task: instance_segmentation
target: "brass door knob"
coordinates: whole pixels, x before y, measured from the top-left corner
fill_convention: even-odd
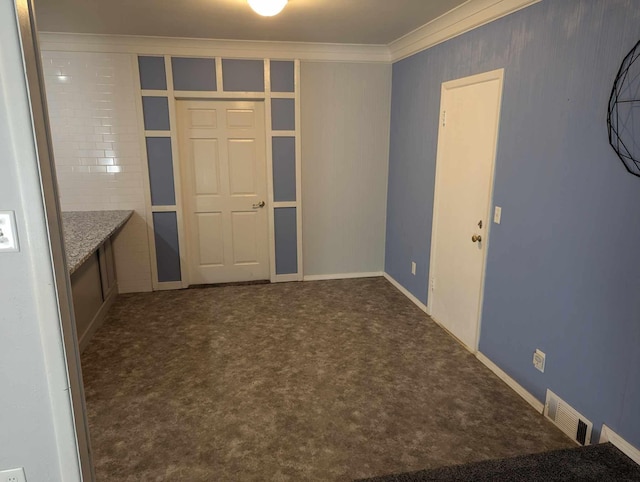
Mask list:
[[[474,234],[471,239],[473,240],[471,241],[475,243],[477,242],[481,242],[482,240],[482,239],[481,235],[478,235]]]

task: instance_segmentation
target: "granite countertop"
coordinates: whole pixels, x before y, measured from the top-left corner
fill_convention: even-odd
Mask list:
[[[126,209],[116,211],[71,211],[62,213],[63,231],[68,268],[71,274],[85,261],[110,237],[127,222],[134,212]]]

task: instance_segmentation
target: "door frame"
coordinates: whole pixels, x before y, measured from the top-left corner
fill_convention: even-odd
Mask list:
[[[62,479],[72,481],[94,481],[95,477],[79,348],[68,267],[66,262],[61,212],[51,136],[43,70],[33,0],[12,0],[16,15],[15,19],[20,39],[26,88],[29,96],[32,127],[31,133],[36,161],[39,169],[43,211],[43,219],[33,219],[33,225],[44,222],[48,237],[53,283],[51,290],[55,293],[58,310],[56,314],[48,313],[49,317],[42,326],[43,333],[49,335],[42,347],[49,373],[48,382],[65,377],[65,391],[51,398],[51,413],[56,434],[55,443],[58,449],[59,468]],[[24,252],[28,254],[32,247],[25,243]],[[54,394],[54,386],[50,385],[50,393]],[[56,317],[59,324],[51,324]]]
[[[182,130],[180,124],[178,102],[247,102],[262,103],[265,110],[264,115],[265,117],[263,127],[264,134],[265,176],[265,188],[269,206],[273,206],[273,177],[268,175],[270,170],[267,158],[269,149],[267,145],[267,140],[268,136],[266,122],[266,107],[264,99],[222,99],[210,98],[204,99],[182,98],[174,98],[175,105],[177,138],[179,156],[176,159],[177,168],[180,172],[180,179],[181,205],[187,209],[189,205],[187,199],[190,194],[190,190],[183,184],[186,182],[185,173],[189,166],[183,159],[184,151],[184,139],[181,138]],[[190,259],[191,254],[189,238],[191,233],[190,218],[191,213],[186,210],[183,214],[184,240],[186,244],[184,248],[185,258],[185,262],[182,270],[183,276],[183,284],[191,285],[192,273]],[[267,209],[267,235],[268,251],[269,255],[267,261],[269,265],[269,272],[272,278],[275,271],[271,254],[273,252],[275,260],[274,229],[272,220],[273,214],[273,209]]]
[[[439,125],[437,147],[434,195],[431,240],[430,259],[427,288],[427,313],[431,316],[434,293],[432,282],[436,274],[434,264],[437,248],[437,228],[439,196],[442,172],[441,166],[443,153],[441,147],[444,135],[443,126],[443,121],[446,121],[445,112],[446,92],[450,90],[477,84],[498,80],[499,84],[498,112],[496,129],[490,168],[489,193],[485,219],[487,220],[483,253],[479,298],[479,305],[474,345],[470,347],[460,343],[474,353],[478,352],[484,300],[485,280],[488,252],[490,245],[491,227],[493,219],[491,215],[491,210],[493,203],[496,158],[497,154],[500,127],[504,81],[504,68],[494,70],[441,83],[441,100],[438,121]]]
[[[186,238],[187,234],[183,199],[180,156],[177,123],[177,101],[186,100],[247,101],[263,101],[265,108],[265,138],[267,177],[267,206],[268,214],[270,279],[272,283],[283,282],[302,281],[304,272],[303,258],[302,177],[300,59],[291,60],[294,64],[294,92],[271,92],[271,58],[259,59],[264,65],[264,90],[256,92],[224,91],[223,59],[235,58],[231,56],[189,55],[193,57],[214,59],[216,66],[216,91],[180,91],[174,89],[171,54],[146,53],[141,51],[131,55],[134,85],[137,89],[136,104],[140,136],[141,155],[144,160],[144,184],[148,239],[150,250],[150,265],[153,291],[181,289],[189,286],[187,267]],[[169,206],[152,206],[147,157],[146,137],[171,137],[173,168],[176,204]],[[169,282],[158,282],[154,226],[152,219],[153,212],[176,212],[181,272],[181,281]],[[295,137],[296,201],[275,202],[273,188],[273,166],[272,139],[279,137]],[[276,274],[275,212],[276,208],[296,208],[297,246],[297,273],[289,274]],[[142,96],[160,96],[168,98],[170,129],[166,131],[149,131],[144,128],[142,101]],[[167,89],[162,91],[141,89],[138,55],[148,55],[164,58],[166,83]],[[273,130],[271,112],[272,99],[293,99],[295,107],[295,127],[293,131]]]

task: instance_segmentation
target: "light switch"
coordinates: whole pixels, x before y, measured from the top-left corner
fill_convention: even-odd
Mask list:
[[[501,207],[497,206],[495,206],[494,217],[494,223],[496,224],[500,224],[501,222]]]
[[[12,211],[0,211],[0,253],[7,252],[15,252],[19,251],[16,226],[15,221],[15,213]]]

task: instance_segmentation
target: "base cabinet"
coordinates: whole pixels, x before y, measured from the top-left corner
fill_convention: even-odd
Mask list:
[[[103,322],[109,308],[117,295],[117,281],[112,247],[110,238],[78,268],[71,276],[71,284],[78,340],[81,352],[85,349],[93,335]]]

